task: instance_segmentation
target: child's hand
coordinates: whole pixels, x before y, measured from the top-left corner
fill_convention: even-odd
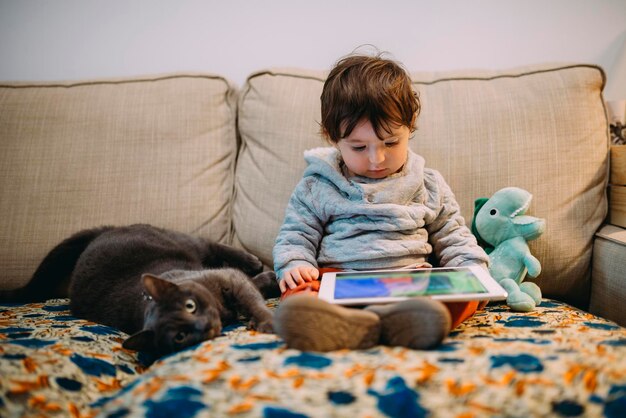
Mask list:
[[[285,272],[279,282],[279,286],[282,294],[289,288],[294,288],[301,284],[305,282],[310,282],[317,279],[319,275],[317,268],[306,266],[300,266]]]

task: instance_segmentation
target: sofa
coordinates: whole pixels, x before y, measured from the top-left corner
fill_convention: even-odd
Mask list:
[[[609,141],[607,119],[602,94],[606,76],[600,67],[583,64],[539,64],[509,69],[411,73],[423,106],[410,146],[449,181],[468,223],[472,218],[474,201],[509,185],[523,188],[534,194],[529,214],[546,219],[546,232],[529,246],[542,265],[542,273],[535,280],[545,295],[541,305],[529,313],[512,312],[504,303],[492,303],[451,332],[440,347],[426,351],[380,346],[361,351],[303,352],[286,347],[277,335],[247,331],[242,321],[228,326],[217,338],[160,359],[121,348],[124,332],[71,316],[66,294],[41,303],[4,303],[0,305],[0,416],[141,417],[145,416],[330,417],[626,416],[626,235],[623,229],[606,224]],[[151,224],[211,238],[255,253],[270,269],[272,248],[290,193],[304,170],[303,150],[324,145],[319,133],[319,99],[326,72],[276,67],[251,74],[241,87],[214,73],[183,73],[63,82],[0,82],[0,290],[24,286],[45,254],[60,240],[81,229],[101,225]],[[275,309],[281,302],[270,298],[267,305]]]

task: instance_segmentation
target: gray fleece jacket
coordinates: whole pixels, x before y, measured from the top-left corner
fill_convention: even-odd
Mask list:
[[[424,158],[410,151],[402,171],[382,179],[373,179],[357,176],[348,178],[338,150],[332,147],[307,150],[304,155],[308,165],[288,204],[284,222],[277,237],[273,251],[274,267],[279,278],[288,270],[301,265],[338,268],[348,270],[362,270],[386,268],[400,268],[424,263],[433,251],[443,267],[476,264],[486,266],[489,259],[466,225],[454,196],[439,172],[424,167]]]

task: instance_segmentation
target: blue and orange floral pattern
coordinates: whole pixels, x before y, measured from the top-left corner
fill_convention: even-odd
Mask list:
[[[64,406],[71,402],[75,416],[153,417],[157,416],[216,417],[460,417],[506,416],[517,417],[559,416],[626,417],[626,329],[615,324],[558,302],[545,300],[535,311],[523,314],[512,312],[504,305],[489,306],[456,329],[438,350],[414,351],[397,347],[377,347],[369,350],[316,353],[288,349],[277,336],[251,332],[240,325],[228,328],[221,337],[159,360],[139,375],[141,359],[121,350],[119,343],[124,335],[111,329],[106,341],[98,334],[102,346],[79,345],[73,330],[96,325],[69,318],[64,311],[50,312],[38,320],[47,322],[27,324],[26,311],[36,314],[56,305],[0,307],[0,397],[0,416],[22,410],[33,416],[41,410],[52,416],[55,412],[39,408],[40,401]],[[70,360],[76,355],[86,358],[103,360],[112,365],[97,377],[89,372],[93,369]],[[43,347],[49,357],[43,357],[25,344],[14,343],[21,339],[42,341],[34,345],[55,341]],[[60,322],[70,328],[67,340],[50,331],[51,325]],[[21,381],[38,382],[41,376],[48,376],[48,386],[20,385]],[[63,388],[63,382],[80,381],[81,387],[73,392]],[[34,370],[29,364],[31,357],[37,366]],[[104,379],[104,392],[97,384]],[[57,376],[69,380],[54,381]],[[68,350],[52,349],[69,346]]]
[[[0,304],[0,417],[52,416],[69,416],[78,417],[84,415],[90,404],[107,395],[114,394],[136,378],[144,370],[136,353],[122,349],[121,343],[127,335],[115,329],[75,318],[70,315],[68,300],[51,300],[44,303],[21,305]]]

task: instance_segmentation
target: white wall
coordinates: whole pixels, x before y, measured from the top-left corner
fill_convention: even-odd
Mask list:
[[[0,80],[62,80],[192,70],[215,72],[226,76],[240,85],[251,72],[270,66],[284,66],[326,69],[338,58],[361,44],[370,43],[391,53],[411,70],[436,70],[466,68],[501,68],[547,61],[597,63],[609,71],[621,44],[626,40],[626,0],[367,0],[353,1],[331,0],[209,0],[203,1],[181,0],[0,0]]]

